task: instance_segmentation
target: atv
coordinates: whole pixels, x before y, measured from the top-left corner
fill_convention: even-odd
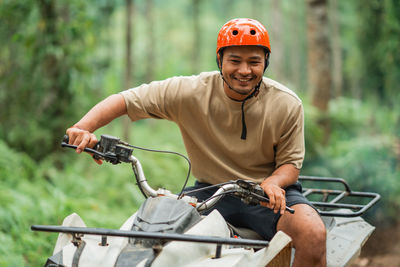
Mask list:
[[[210,186],[218,189],[208,200],[200,201],[183,191],[178,195],[162,188],[155,190],[148,184],[140,162],[133,154],[133,148],[138,148],[109,135],[102,135],[100,141],[93,149],[86,147],[85,152],[92,153],[94,158],[115,164],[131,163],[138,187],[146,199],[137,212],[125,221],[120,229],[91,228],[86,226],[80,216],[74,213],[66,217],[61,226],[39,225],[30,226],[33,231],[58,232],[59,234],[53,253],[48,259],[44,266],[113,266],[117,267],[134,266],[140,267],[175,266],[290,266],[294,257],[295,249],[289,236],[280,231],[269,241],[264,240],[256,233],[249,229],[235,227],[227,223],[217,210],[213,210],[206,216],[201,214],[210,209],[226,195],[232,195],[239,198],[248,205],[258,205],[262,202],[268,202],[268,198],[258,184],[248,180],[235,180]],[[304,184],[318,184],[318,188],[312,186],[303,188],[303,193],[319,211],[327,230],[327,266],[350,266],[360,253],[362,247],[375,228],[365,221],[361,216],[381,198],[377,193],[352,191],[346,181],[341,178],[306,176],[300,176],[299,180]],[[76,146],[68,144],[68,137],[65,136],[61,146],[76,149]],[[292,208],[286,207],[286,211],[293,213]]]

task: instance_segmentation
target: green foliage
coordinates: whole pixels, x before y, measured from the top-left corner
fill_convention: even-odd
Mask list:
[[[89,226],[118,228],[137,208],[143,198],[133,182],[133,177],[129,166],[96,165],[87,155],[76,155],[71,151],[60,152],[58,145],[66,127],[74,123],[92,106],[105,96],[124,90],[123,85],[125,54],[125,1],[106,0],[34,1],[1,0],[0,8],[0,147],[0,244],[0,266],[41,266],[54,247],[56,235],[29,231],[30,224],[61,224],[64,217],[73,212],[78,212]],[[338,1],[344,78],[343,97],[331,101],[329,113],[321,114],[309,104],[305,98],[306,141],[307,151],[302,174],[332,176],[340,176],[347,179],[354,190],[378,192],[383,195],[379,207],[368,213],[377,224],[386,220],[395,220],[400,207],[400,161],[396,146],[400,146],[400,122],[397,87],[400,82],[400,38],[400,4],[397,0],[369,1]],[[281,8],[282,16],[293,18],[278,26],[273,15],[277,6],[271,1],[199,1],[200,32],[194,32],[193,7],[190,1],[153,0],[154,32],[154,62],[148,62],[147,56],[149,40],[148,23],[145,13],[146,0],[136,1],[133,25],[133,86],[145,82],[147,65],[154,73],[154,79],[163,79],[171,76],[193,74],[193,63],[202,71],[215,70],[215,46],[218,29],[229,19],[236,17],[255,17],[266,25],[271,35],[274,28],[279,29],[280,46],[276,39],[271,39],[273,58],[281,48],[284,70],[279,81],[305,94],[307,89],[305,7],[303,1],[282,1]],[[151,184],[155,187],[164,187],[178,193],[186,176],[187,165],[185,161],[173,155],[157,154],[135,150],[135,155],[140,159]],[[169,122],[155,121],[135,122],[131,137],[135,145],[185,153],[178,129]],[[121,136],[120,120],[96,132]],[[328,139],[319,125],[321,121],[329,121],[331,131]],[[267,76],[279,77],[272,65],[267,72]],[[192,53],[198,53],[198,62],[192,62]],[[200,45],[195,45],[195,33],[199,35]]]
[[[359,30],[357,34],[359,42],[358,42],[363,64],[360,64],[361,70],[361,86],[365,88],[364,92],[379,98],[384,101],[394,106],[398,103],[399,97],[396,89],[400,81],[400,57],[398,51],[400,41],[398,37],[400,32],[400,5],[399,1],[393,0],[375,1],[358,1],[357,6],[359,10]]]
[[[0,44],[2,48],[0,54],[0,105],[2,109],[0,116],[0,137],[16,148],[22,151],[30,151],[30,155],[38,161],[52,150],[65,129],[65,125],[72,124],[79,101],[79,91],[85,88],[85,94],[90,93],[92,86],[80,78],[93,72],[90,61],[87,57],[88,53],[95,45],[98,38],[96,34],[96,27],[101,25],[95,18],[100,14],[87,13],[91,3],[79,1],[56,2],[52,1],[3,1],[0,7],[0,17],[4,18],[5,23],[0,24]],[[98,13],[104,14],[103,8]]]
[[[16,152],[0,140],[0,240],[4,245],[0,246],[0,266],[38,266],[43,265],[47,257],[51,255],[57,238],[56,234],[29,231],[32,224],[60,225],[65,217],[74,212],[78,213],[89,227],[102,227],[119,228],[129,216],[135,212],[144,199],[135,182],[133,173],[129,165],[120,165],[116,166],[106,163],[99,166],[86,154],[78,155],[72,150],[66,149],[50,155],[37,164],[26,153]],[[143,168],[150,183],[154,188],[163,187],[179,193],[186,176],[187,166],[185,161],[174,155],[146,152],[135,150],[134,154],[142,162]],[[184,148],[176,126],[169,122],[163,121],[155,122],[140,122],[135,126],[133,138],[135,144],[143,147],[184,152]],[[114,125],[101,130],[98,134],[104,133],[113,134],[120,137],[120,129]],[[60,161],[65,167],[60,170]]]
[[[329,117],[331,124],[331,136],[328,144],[323,144],[322,134],[316,122],[321,119],[318,113],[310,107],[306,105],[306,156],[302,172],[303,174],[346,178],[354,191],[368,191],[381,193],[382,199],[375,211],[369,213],[373,222],[378,223],[397,220],[397,215],[400,208],[400,163],[395,151],[396,138],[394,134],[396,130],[397,113],[387,108],[377,107],[370,103],[363,103],[357,100],[344,98],[340,98],[331,102]]]

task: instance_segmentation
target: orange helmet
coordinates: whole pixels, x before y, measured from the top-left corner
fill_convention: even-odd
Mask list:
[[[271,51],[269,37],[268,33],[266,29],[261,23],[256,20],[245,18],[239,18],[231,20],[224,24],[219,32],[217,40],[217,46],[216,53],[218,54],[221,48],[232,46],[250,45],[254,45],[261,46],[267,49],[268,54]]]

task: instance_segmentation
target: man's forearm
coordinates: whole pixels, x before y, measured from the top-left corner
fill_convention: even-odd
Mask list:
[[[123,96],[119,94],[115,94],[108,97],[96,105],[78,122],[73,126],[91,132],[92,132],[106,125],[113,120],[127,113],[125,102]]]
[[[284,164],[278,168],[268,177],[260,184],[264,191],[267,195],[269,199],[268,203],[262,204],[267,207],[274,210],[274,212],[284,214],[286,206],[285,190],[283,189],[288,186],[295,183],[298,179],[299,171],[294,165],[290,164]]]
[[[300,170],[295,167],[294,165],[290,164],[286,164],[282,165],[273,172],[265,181],[265,182],[272,183],[280,187],[281,188],[285,188],[288,186],[297,182],[300,171]]]

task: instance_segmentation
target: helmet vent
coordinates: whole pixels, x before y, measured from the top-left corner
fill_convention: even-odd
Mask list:
[[[256,33],[256,32],[253,28],[250,32],[251,35],[255,35]]]
[[[238,31],[237,30],[233,30],[232,33],[233,35],[237,35],[238,33]]]

